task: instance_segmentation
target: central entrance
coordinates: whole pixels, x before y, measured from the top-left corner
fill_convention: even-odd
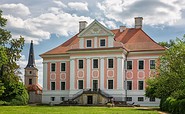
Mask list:
[[[87,96],[87,104],[93,104],[93,96]]]
[[[98,80],[93,80],[93,91],[97,91],[98,89]]]

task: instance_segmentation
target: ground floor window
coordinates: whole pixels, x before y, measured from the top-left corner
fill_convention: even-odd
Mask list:
[[[51,101],[55,101],[55,97],[51,97]]]
[[[61,97],[61,99],[59,100],[64,101],[65,99],[65,97]]]
[[[150,97],[149,100],[151,102],[155,102],[155,98],[154,97]]]
[[[132,97],[128,97],[127,96],[126,101],[132,101]]]
[[[138,97],[138,101],[144,101],[144,97]]]

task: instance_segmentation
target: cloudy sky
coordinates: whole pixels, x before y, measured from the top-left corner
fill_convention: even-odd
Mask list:
[[[36,60],[36,64],[39,70],[39,82],[42,86],[42,60],[39,55],[59,45],[65,41],[78,32],[78,27],[79,21],[86,21],[90,23],[95,19],[97,20],[110,29],[114,29],[119,28],[120,25],[124,25],[128,27],[134,27],[134,17],[140,16],[143,17],[143,30],[151,37],[157,42],[162,41],[168,41],[177,37],[181,38],[185,33],[185,0],[77,0],[25,0],[0,0],[0,9],[3,10],[3,16],[8,19],[7,28],[12,34],[14,38],[18,38],[21,34],[25,39],[25,44],[21,60],[17,63],[19,63],[23,72],[25,67],[27,63],[29,46],[30,41],[33,40],[35,45],[34,46],[35,56]]]

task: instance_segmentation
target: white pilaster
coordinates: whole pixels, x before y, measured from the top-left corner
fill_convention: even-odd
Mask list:
[[[80,48],[84,48],[84,38],[80,38],[80,44],[79,42]]]
[[[74,78],[75,72],[75,63],[74,59],[70,59],[70,90],[74,90],[74,86],[75,80],[74,81],[75,76]]]
[[[87,85],[86,84],[87,89],[90,89],[90,58],[87,58],[87,79],[86,83]]]
[[[43,62],[43,90],[46,91],[47,89],[47,62]]]
[[[100,58],[100,89],[104,90],[104,58]]]
[[[97,37],[95,37],[94,40],[94,48],[97,48]]]
[[[118,90],[123,89],[123,65],[124,67],[123,59],[120,57],[118,57],[117,60],[117,88]]]
[[[114,40],[113,36],[108,36],[108,47],[113,47],[113,44]]]

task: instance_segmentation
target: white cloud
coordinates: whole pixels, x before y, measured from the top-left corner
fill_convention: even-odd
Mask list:
[[[88,11],[88,3],[86,1],[85,3],[81,2],[69,2],[68,5],[70,8],[77,10],[81,10]]]
[[[153,25],[159,25],[164,24],[169,25],[173,25],[177,22],[176,21],[181,19],[182,18],[181,15],[182,8],[180,4],[181,3],[174,3],[178,1],[177,0],[167,1],[162,1],[164,0],[159,1],[155,0],[157,1],[139,0],[141,1],[135,0],[124,1],[118,0],[105,0],[105,1],[97,3],[97,7],[102,11],[103,11],[104,16],[108,18],[108,19],[112,19],[118,22],[121,22],[130,26],[133,25],[134,20],[133,19],[134,17],[141,16],[144,18],[144,24]]]
[[[43,72],[42,63],[42,59],[39,59],[35,60],[35,63],[38,70],[38,81],[41,86],[43,85]],[[20,76],[23,82],[24,82],[24,73],[25,75],[24,69],[26,66],[28,61],[27,60],[25,57],[25,55],[21,55],[21,57],[19,61],[17,61],[17,63],[20,67],[21,68],[20,71],[21,72]]]
[[[23,4],[19,3],[20,4],[1,4],[0,6],[0,10],[1,8],[4,12],[5,13],[9,13],[11,15],[18,17],[23,17],[28,15],[31,14],[29,8]]]
[[[66,8],[68,6],[66,5],[62,2],[63,1],[58,0],[54,0],[52,1],[60,7]]]

